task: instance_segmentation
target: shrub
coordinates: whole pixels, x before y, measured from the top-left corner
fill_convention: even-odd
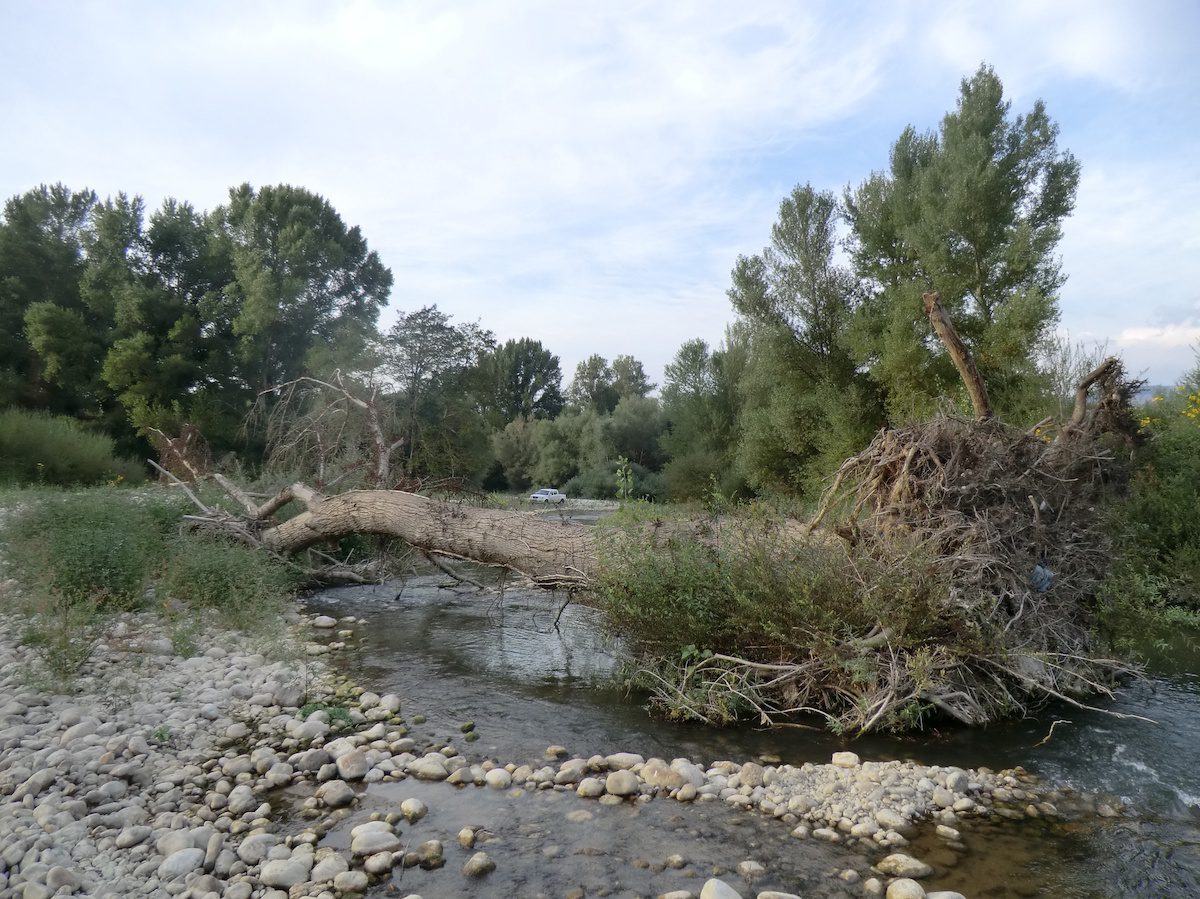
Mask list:
[[[614,459],[603,464],[587,469],[569,480],[562,489],[569,496],[597,499],[613,499],[618,497],[618,484],[617,471],[619,463]],[[633,478],[631,494],[633,498],[658,500],[666,496],[666,484],[661,474],[649,470],[638,463],[628,463]]]
[[[1157,397],[1142,410],[1141,427],[1147,439],[1131,481],[1128,499],[1113,509],[1113,523],[1121,550],[1102,592],[1106,625],[1121,638],[1141,629],[1147,621],[1169,624],[1200,619],[1200,470],[1200,389],[1193,383],[1167,396]]]
[[[875,555],[851,553],[837,542],[801,539],[752,513],[726,517],[709,525],[721,530],[720,540],[682,524],[666,522],[652,532],[671,536],[648,539],[646,526],[628,526],[610,531],[603,542],[598,590],[602,606],[641,649],[638,682],[652,691],[652,703],[673,716],[721,724],[745,716],[762,720],[820,708],[832,728],[918,727],[932,706],[925,698],[937,680],[956,667],[955,656],[978,650],[981,638],[949,601],[949,582],[931,563],[927,547],[902,539]],[[875,653],[872,647],[887,644],[887,653]]]
[[[800,541],[744,520],[723,524],[723,538],[716,544],[686,533],[659,543],[642,538],[640,529],[615,533],[605,543],[599,589],[607,610],[644,644],[673,655],[692,645],[720,652],[739,653],[752,646],[759,655],[778,658],[805,653],[815,645],[837,645],[869,631],[880,620],[888,621],[896,647],[914,646],[948,629],[939,612],[949,591],[946,580],[934,574],[916,546],[888,558],[852,557],[839,545],[822,540]],[[735,527],[739,536],[729,539]]]
[[[256,549],[224,539],[184,533],[171,544],[171,554],[162,572],[158,590],[162,596],[183,604],[195,612],[210,610],[218,612],[228,623],[241,627],[250,627],[277,617],[287,599],[300,584],[300,577],[294,569]]]
[[[705,498],[712,492],[714,484],[730,467],[722,454],[709,450],[700,449],[691,451],[672,459],[665,467],[663,473],[670,498],[674,502]]]
[[[73,419],[17,409],[0,410],[0,483],[15,484],[45,484],[63,486],[102,484],[108,482],[141,483],[146,471],[138,462],[115,457],[113,441],[108,437],[85,430],[81,424]]]
[[[70,605],[87,604],[97,608],[129,606],[136,601],[167,554],[166,535],[177,526],[184,508],[170,497],[154,497],[106,489],[74,494],[54,494],[43,496],[12,517],[4,528],[7,556],[19,577],[29,588],[46,591]]]

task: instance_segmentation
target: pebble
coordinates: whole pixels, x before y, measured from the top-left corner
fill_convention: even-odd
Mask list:
[[[476,877],[485,875],[495,870],[496,864],[486,852],[479,851],[472,855],[464,865],[463,872],[467,877]]]
[[[313,864],[313,857],[305,853],[297,853],[286,859],[277,859],[266,862],[262,867],[260,879],[264,885],[286,889],[307,881],[310,875]]]
[[[926,893],[924,889],[917,881],[906,878],[902,878],[892,881],[888,886],[886,892],[886,899],[926,899]]]
[[[904,878],[917,879],[928,877],[934,872],[931,866],[903,853],[893,853],[875,864],[876,870],[888,875]]]
[[[494,768],[486,772],[484,779],[488,787],[499,790],[504,790],[511,786],[512,782],[512,776],[509,772],[502,768]]]
[[[613,796],[624,797],[636,794],[639,790],[639,780],[630,770],[621,769],[611,772],[607,777],[604,785],[607,793]]]
[[[369,884],[369,877],[365,872],[347,870],[336,875],[333,879],[334,888],[340,892],[362,892],[366,890]]]
[[[328,780],[316,789],[315,797],[331,808],[341,808],[349,805],[354,801],[355,795],[354,790],[342,780]]]
[[[157,874],[159,878],[169,880],[181,877],[193,871],[200,869],[203,864],[205,855],[204,850],[195,847],[179,849],[167,856],[157,868]]]
[[[766,868],[762,863],[754,860],[747,860],[737,864],[737,870],[740,876],[747,881],[751,881],[762,878],[766,873]]]
[[[716,800],[776,817],[795,834],[841,842],[848,837],[897,849],[917,820],[933,819],[938,835],[953,845],[961,842],[959,816],[985,814],[1000,789],[1038,816],[1058,813],[1023,775],[863,761],[856,753],[836,752],[830,765],[783,765],[778,758],[703,766],[628,753],[570,759],[564,746],[548,746],[544,765],[474,765],[449,744],[423,754],[396,719],[402,700],[395,694],[336,692],[319,660],[269,661],[234,634],[221,634],[221,646],[191,659],[176,656],[150,616],[132,617],[126,632],[139,635],[136,667],[121,645],[104,646],[80,671],[76,696],[42,698],[14,680],[20,657],[11,636],[18,628],[0,628],[0,896],[15,883],[25,896],[93,889],[93,884],[119,885],[98,896],[155,895],[234,899],[300,896],[334,899],[328,885],[340,892],[360,892],[368,886],[364,870],[350,868],[347,854],[313,847],[356,800],[355,784],[414,777],[509,789],[572,791],[611,805],[669,794],[684,802]],[[401,862],[435,867],[443,861],[442,845],[430,839],[408,854],[388,821],[418,822],[429,812],[422,800],[409,798],[395,815],[351,835],[352,854],[371,872],[383,873]],[[299,816],[322,820],[282,841],[266,792],[277,787],[312,791]],[[902,878],[924,877],[927,864],[893,851],[877,868]],[[319,710],[302,719],[296,707],[303,701],[350,708],[350,724]],[[733,886],[713,877],[700,892],[707,899],[739,896]],[[495,868],[487,853],[476,852],[462,870],[472,877]],[[765,876],[763,863],[747,859],[736,870],[747,882]],[[674,854],[661,863],[638,860],[655,870],[686,868],[684,857]],[[463,827],[457,841],[469,851],[482,839],[476,827]],[[589,827],[593,810],[566,807],[565,819]],[[866,895],[882,895],[883,885],[874,877],[860,887]],[[782,899],[789,894],[766,891],[763,899]],[[853,868],[838,875],[849,885]],[[127,692],[113,693],[118,679]]]
[[[700,899],[743,899],[742,894],[725,882],[716,878],[711,878],[705,882],[700,892]]]

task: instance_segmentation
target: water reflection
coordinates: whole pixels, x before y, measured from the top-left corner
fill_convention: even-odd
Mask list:
[[[311,599],[312,610],[366,619],[365,639],[346,661],[359,681],[378,690],[393,690],[405,697],[406,711],[428,715],[427,734],[447,739],[458,736],[461,722],[473,720],[481,737],[472,752],[514,762],[538,760],[549,743],[562,743],[576,756],[627,750],[668,758],[685,756],[697,761],[775,756],[786,762],[825,761],[846,742],[822,730],[713,729],[652,719],[641,706],[642,698],[627,696],[612,680],[623,659],[623,645],[596,611],[540,591],[507,589],[496,595],[464,590],[437,574],[379,587],[330,590]],[[1037,716],[980,729],[950,728],[919,737],[870,736],[853,744],[854,750],[871,759],[914,758],[926,763],[1000,768],[1021,765],[1054,781],[1125,799],[1139,817],[1066,826],[1008,825],[979,831],[968,860],[939,876],[936,886],[975,895],[1150,896],[1200,896],[1200,819],[1200,682],[1194,646],[1180,643],[1160,664],[1154,678],[1129,684],[1111,706],[1114,711],[1154,718],[1157,725],[1056,706]],[[1055,719],[1062,720],[1049,740],[1042,743]],[[1015,869],[1030,876],[1014,879]]]

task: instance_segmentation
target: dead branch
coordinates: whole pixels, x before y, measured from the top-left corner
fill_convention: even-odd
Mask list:
[[[371,485],[383,489],[391,485],[391,460],[395,453],[406,445],[404,439],[389,439],[384,428],[376,388],[367,396],[359,396],[346,382],[341,373],[336,371],[332,382],[308,376],[303,376],[259,392],[260,403],[268,397],[276,397],[280,401],[272,408],[268,421],[268,440],[273,458],[314,455],[309,448],[315,448],[315,460],[319,477],[324,481],[324,465],[333,454],[333,447],[342,446],[349,440],[346,407],[352,407],[362,413],[371,456]],[[305,386],[330,395],[335,399],[331,405],[302,412],[295,408],[301,403]],[[333,432],[326,435],[327,428]]]
[[[936,334],[946,348],[967,390],[972,402],[976,419],[983,421],[993,417],[993,412],[984,382],[976,367],[969,350],[958,334],[940,301],[940,294],[936,291],[923,294],[924,309]]]

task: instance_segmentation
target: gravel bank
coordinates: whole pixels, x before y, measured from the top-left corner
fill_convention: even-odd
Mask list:
[[[411,778],[493,790],[555,790],[579,794],[582,809],[589,802],[719,802],[778,819],[799,841],[815,839],[870,849],[873,868],[840,872],[849,895],[921,896],[932,867],[904,853],[917,821],[933,821],[948,848],[961,847],[958,828],[971,816],[1058,814],[1022,773],[930,767],[910,763],[861,761],[854,753],[837,753],[830,764],[795,766],[644,758],[632,752],[576,759],[555,745],[540,760],[509,762],[468,757],[471,733],[463,733],[464,747],[419,745],[407,732],[398,696],[372,694],[333,676],[321,658],[353,637],[353,622],[293,617],[300,650],[287,661],[271,660],[246,636],[220,631],[198,637],[201,654],[182,658],[152,615],[118,620],[99,643],[69,696],[34,686],[16,620],[0,621],[0,899],[74,895],[103,897],[178,896],[187,899],[289,899],[355,896],[402,866],[438,867],[447,862],[440,841],[415,844],[407,833],[424,814],[419,804],[356,826],[349,853],[321,847],[321,837],[349,815],[371,783]],[[488,833],[459,833],[459,843],[473,850],[464,872],[482,879],[504,861],[502,845],[488,848]],[[756,861],[747,860],[740,887],[714,879],[702,886],[701,897],[736,896],[754,880]],[[280,814],[284,786],[300,796],[300,829]]]

